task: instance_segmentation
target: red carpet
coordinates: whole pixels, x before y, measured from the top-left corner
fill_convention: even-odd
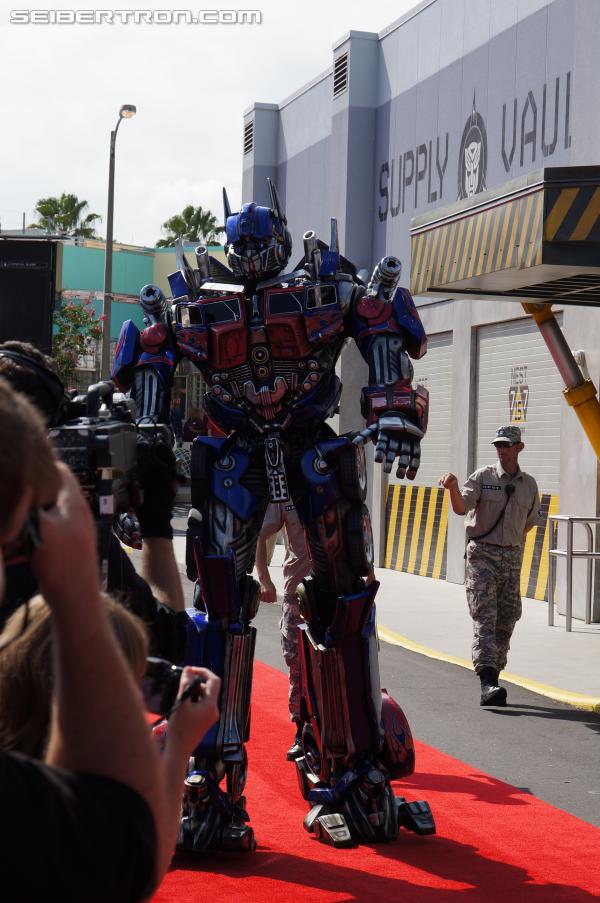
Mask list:
[[[396,844],[338,850],[318,844],[301,826],[307,807],[298,792],[294,766],[283,758],[292,736],[286,705],[287,681],[281,673],[257,662],[254,679],[252,740],[249,746],[250,774],[247,786],[248,807],[259,845],[255,854],[214,854],[171,870],[153,899],[154,903],[230,903],[234,901],[274,903],[308,900],[312,903],[381,903],[394,900],[400,903],[520,903],[578,903],[600,899],[600,830],[430,747],[417,743],[417,775],[398,786],[398,792],[410,799],[428,799],[437,822],[438,836],[420,838],[402,831]]]

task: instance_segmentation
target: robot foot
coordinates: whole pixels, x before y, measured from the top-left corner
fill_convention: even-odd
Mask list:
[[[347,771],[336,782],[320,780],[312,771],[305,756],[295,760],[302,794],[312,806],[304,821],[304,827],[320,841],[336,847],[344,847],[360,843],[388,842],[396,840],[400,827],[420,835],[435,834],[435,824],[429,805],[424,801],[408,802],[402,797],[395,797],[388,778],[380,769],[365,763]]]
[[[402,797],[396,797],[396,802],[399,826],[418,835],[431,835],[436,833],[436,828],[434,818],[428,803],[424,801],[418,801],[408,802]]]
[[[296,763],[301,792],[304,797],[313,806],[304,821],[304,827],[321,841],[336,846],[346,846],[356,843],[388,842],[397,839],[399,827],[398,807],[389,780],[379,768],[366,763],[346,771],[334,782],[330,780],[320,780],[311,769],[305,757],[300,757]]]
[[[177,850],[178,854],[199,853],[211,850],[219,850],[237,852],[252,852],[257,848],[253,829],[247,824],[249,817],[245,809],[245,797],[240,797],[237,803],[233,804],[225,793],[204,774],[196,772],[188,775],[185,782]]]

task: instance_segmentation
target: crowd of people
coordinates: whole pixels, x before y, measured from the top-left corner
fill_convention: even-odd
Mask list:
[[[220,680],[207,669],[184,667],[179,688],[181,703],[171,715],[164,748],[160,752],[147,723],[139,684],[148,650],[172,660],[181,659],[185,620],[183,592],[173,551],[170,521],[174,495],[171,459],[142,452],[139,463],[140,482],[148,488],[138,514],[144,542],[141,576],[115,541],[109,564],[108,587],[112,598],[101,592],[96,530],[91,508],[71,470],[58,460],[47,436],[47,426],[55,421],[63,392],[50,361],[29,345],[7,343],[0,347],[0,609],[3,625],[0,641],[0,804],[3,816],[2,887],[5,900],[40,901],[52,888],[52,898],[66,901],[135,901],[149,898],[170,863],[179,831],[181,792],[190,752],[217,719]],[[201,694],[185,693],[194,682],[201,684]]]

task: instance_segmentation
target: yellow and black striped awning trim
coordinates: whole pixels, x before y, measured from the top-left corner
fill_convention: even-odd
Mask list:
[[[600,241],[600,187],[590,185],[581,187],[548,188],[545,195],[545,211],[543,233],[543,240],[549,242]]]
[[[403,485],[388,486],[386,513],[386,544],[385,567],[414,574],[441,579],[446,578],[446,545],[448,508],[447,493],[442,489],[421,486]]]
[[[465,281],[507,269],[524,269],[541,264],[544,194],[539,185],[535,190],[509,201],[494,204],[466,214],[446,223],[435,225],[413,234],[411,241],[411,290],[413,294],[423,294],[431,287],[456,286]]]

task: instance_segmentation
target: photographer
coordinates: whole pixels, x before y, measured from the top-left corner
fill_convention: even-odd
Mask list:
[[[40,418],[27,400],[0,381],[0,604],[4,594],[4,557],[18,553],[28,559],[45,600],[52,612],[54,695],[49,737],[44,763],[0,750],[0,805],[6,828],[0,846],[3,894],[7,900],[32,901],[59,899],[64,903],[110,901],[114,903],[147,899],[169,864],[179,825],[179,800],[173,791],[177,778],[182,784],[189,752],[218,716],[219,680],[203,669],[185,668],[179,694],[197,677],[204,681],[204,695],[196,703],[187,698],[170,720],[169,741],[162,767],[146,724],[138,691],[116,643],[100,595],[95,533],[92,515],[75,478],[64,464],[56,462]]]
[[[145,497],[138,513],[143,540],[141,569],[142,576],[138,575],[130,559],[115,536],[111,536],[108,558],[107,591],[118,596],[125,606],[143,619],[149,628],[152,654],[178,663],[183,657],[187,619],[181,582],[173,550],[170,520],[175,492],[175,465],[171,450],[163,445],[154,445],[140,436],[137,458],[140,482]],[[62,383],[54,371],[52,360],[28,343],[12,341],[0,345],[0,374],[17,390],[24,393],[42,414],[50,427],[57,427],[68,415],[68,402]],[[7,570],[7,595],[5,612],[0,614],[0,626],[13,609],[37,592],[37,585],[27,562],[13,560]]]

